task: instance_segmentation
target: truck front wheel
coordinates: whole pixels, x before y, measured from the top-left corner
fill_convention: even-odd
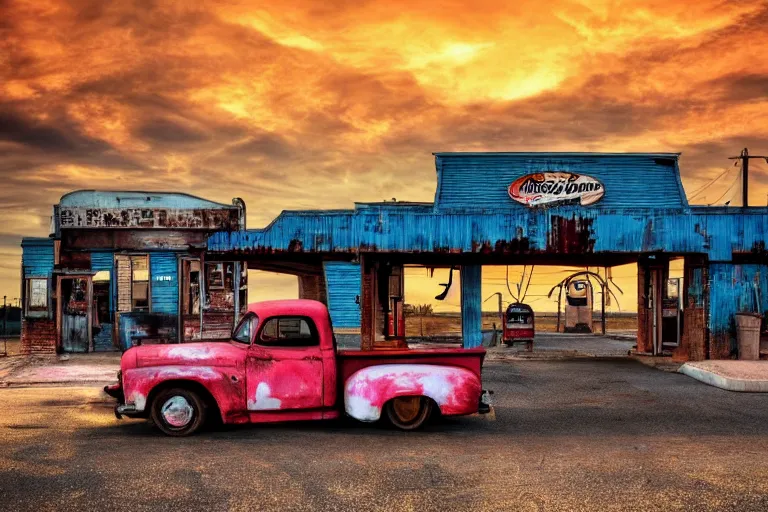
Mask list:
[[[414,430],[419,428],[426,422],[430,415],[432,410],[432,404],[431,400],[425,397],[418,396],[397,397],[386,403],[385,408],[387,417],[392,424],[399,429],[404,430]]]
[[[179,437],[193,434],[205,423],[205,407],[201,398],[193,391],[182,388],[170,388],[159,393],[152,402],[151,415],[152,422],[166,435]]]

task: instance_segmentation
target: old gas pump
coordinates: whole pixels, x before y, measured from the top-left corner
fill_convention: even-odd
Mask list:
[[[593,297],[592,286],[590,282],[586,280],[573,280],[568,283],[566,291],[565,320],[564,332],[581,333],[589,333],[593,332],[592,319]]]
[[[404,299],[404,274],[403,267],[399,265],[384,264],[379,267],[377,271],[377,281],[378,301],[382,310],[384,318],[383,325],[383,335],[385,340],[395,339],[396,340],[405,338],[405,320],[403,311]]]
[[[679,346],[681,335],[682,304],[681,283],[681,278],[668,278],[663,292],[662,305],[662,351],[666,348],[673,348]]]

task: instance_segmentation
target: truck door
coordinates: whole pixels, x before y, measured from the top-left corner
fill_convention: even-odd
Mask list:
[[[249,350],[246,366],[247,407],[249,411],[291,411],[323,408],[323,365],[318,330],[310,318],[299,316],[281,316],[266,319],[260,327],[254,341]]]

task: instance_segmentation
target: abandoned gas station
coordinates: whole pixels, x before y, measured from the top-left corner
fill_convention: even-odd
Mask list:
[[[244,268],[298,275],[300,297],[326,302],[336,329],[359,329],[361,349],[400,347],[407,343],[403,329],[405,265],[455,269],[461,294],[462,345],[472,347],[481,345],[481,286],[483,265],[555,265],[603,267],[631,264],[637,265],[637,352],[661,355],[665,342],[681,360],[733,358],[736,351],[734,317],[739,311],[763,314],[768,308],[768,208],[690,206],[682,186],[677,153],[436,153],[437,187],[434,203],[397,202],[356,203],[353,210],[284,211],[264,229],[244,229],[243,202],[231,206],[203,203],[212,209],[229,213],[205,216],[218,222],[161,222],[173,234],[174,246],[164,245],[159,219],[201,218],[201,214],[180,214],[178,210],[200,211],[201,204],[182,203],[154,193],[158,209],[135,203],[136,213],[122,214],[116,200],[129,193],[109,193],[110,207],[77,203],[77,221],[62,217],[66,195],[53,214],[57,227],[50,240],[26,238],[23,244],[25,307],[23,339],[31,337],[33,325],[46,315],[47,348],[64,349],[60,312],[65,305],[60,284],[50,285],[76,271],[84,287],[83,300],[93,305],[93,279],[104,268],[92,266],[95,260],[111,272],[103,308],[110,308],[102,319],[114,323],[119,304],[119,262],[139,251],[148,255],[146,273],[133,274],[149,284],[139,286],[145,316],[154,313],[155,288],[165,287],[177,328],[167,341],[206,339],[206,318],[193,304],[211,305],[210,291],[229,290],[221,306],[226,323],[233,326],[243,308]],[[665,329],[664,317],[670,300],[667,281],[671,260],[683,261],[683,276],[678,305],[680,330]],[[168,267],[153,275],[153,254],[166,253]],[[126,223],[102,221],[105,213],[137,219]],[[98,251],[96,259],[63,254]],[[26,343],[28,353],[41,344]],[[194,244],[184,241],[194,231]],[[199,329],[184,328],[194,322]]]

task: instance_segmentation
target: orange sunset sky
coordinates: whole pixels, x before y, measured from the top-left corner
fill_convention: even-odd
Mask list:
[[[263,227],[283,209],[350,208],[354,201],[402,200],[432,201],[435,187],[433,151],[681,151],[683,183],[689,194],[722,172],[745,145],[753,153],[768,154],[768,4],[762,1],[682,0],[645,1],[535,0],[492,2],[342,0],[338,1],[218,2],[0,0],[0,295],[19,297],[20,237],[48,235],[51,206],[66,192],[80,188],[184,191],[228,204],[235,195],[246,199],[249,227]],[[739,202],[738,167],[734,168],[691,202]],[[751,166],[751,203],[764,206],[768,198],[768,165],[754,160]],[[257,276],[252,298],[295,293],[295,284],[283,278]],[[409,303],[437,295],[439,277],[429,281],[421,269],[407,289]],[[564,274],[542,267],[531,293],[542,294]],[[504,268],[488,270],[484,294],[504,289]],[[630,285],[632,269],[624,267],[617,274]],[[633,308],[631,290],[621,307]]]

